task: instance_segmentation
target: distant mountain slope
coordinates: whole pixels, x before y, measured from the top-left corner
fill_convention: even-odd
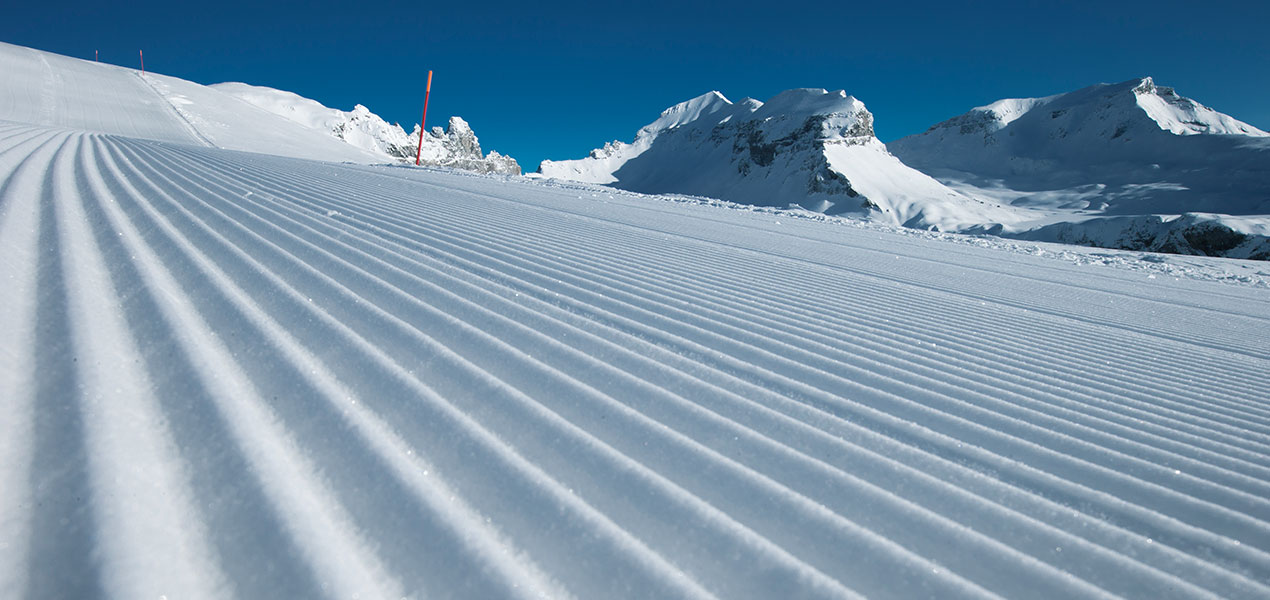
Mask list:
[[[1270,198],[1270,134],[1177,94],[1173,89],[1156,85],[1150,77],[1113,84],[1103,84],[1044,98],[1001,100],[941,123],[926,132],[887,144],[899,158],[965,194],[1049,214],[1038,220],[996,229],[1037,238],[1130,248],[1267,258],[1264,236],[1270,235]]]
[[[611,142],[580,160],[544,161],[538,171],[548,177],[607,184],[637,192],[695,194],[761,206],[797,205],[820,213],[868,215],[882,221],[925,228],[954,229],[987,221],[1013,221],[1013,214],[955,192],[895,159],[873,133],[873,116],[860,101],[840,90],[798,89],[783,92],[765,103],[748,98],[734,104],[718,92],[711,92],[666,109],[657,120],[642,128],[631,143]]]
[[[0,43],[0,120],[115,134],[124,136],[325,161],[367,163],[403,160],[401,144],[409,145],[409,159],[413,160],[419,133],[407,137],[399,127],[388,125],[363,107],[346,114],[291,93],[240,84],[206,86],[176,78]],[[520,172],[514,160],[492,153],[487,161],[467,123],[454,117],[448,134],[435,129],[425,139],[424,149],[430,164],[484,171]],[[345,122],[344,135],[328,126],[338,121]],[[274,102],[260,101],[267,96]]]

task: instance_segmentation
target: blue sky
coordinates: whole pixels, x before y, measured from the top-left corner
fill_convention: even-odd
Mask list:
[[[735,101],[747,96],[764,99],[793,86],[844,89],[863,101],[875,113],[877,134],[885,141],[921,131],[939,121],[1000,98],[1048,95],[1089,85],[1150,75],[1181,93],[1263,129],[1270,129],[1270,2],[983,2],[967,4],[940,2],[649,2],[622,4],[598,2],[291,2],[74,2],[38,3],[15,0],[0,21],[0,40],[88,59],[99,49],[103,61],[132,66],[143,48],[148,69],[202,83],[239,81],[289,90],[344,110],[360,102],[390,121],[412,124],[418,121],[427,69],[436,71],[428,125],[438,125],[454,113],[469,120],[485,147],[515,156],[531,172],[542,158],[576,158],[611,139],[627,140],[666,107],[716,88]]]

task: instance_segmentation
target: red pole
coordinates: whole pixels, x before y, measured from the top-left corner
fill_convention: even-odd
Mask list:
[[[99,62],[99,51],[97,50],[95,50],[95,62]]]
[[[144,60],[143,51],[139,49],[139,53],[141,64],[141,71],[143,75],[145,73],[144,64]]]
[[[423,137],[425,132],[426,117],[428,102],[430,95],[430,91],[432,80],[432,71],[429,69],[425,93],[425,103],[423,108],[423,112],[420,125],[420,134],[416,160],[416,166],[420,166],[421,153]]]

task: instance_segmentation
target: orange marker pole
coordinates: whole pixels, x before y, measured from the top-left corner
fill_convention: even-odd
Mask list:
[[[143,51],[139,49],[139,54],[141,65],[141,71],[143,75],[145,73],[144,64],[144,60]]]
[[[423,137],[425,132],[427,108],[430,95],[430,91],[433,71],[429,70],[425,92],[425,103],[423,109],[423,113],[421,118],[419,144],[416,159],[416,166],[420,166],[421,153]]]
[[[95,50],[95,62],[99,62],[99,51],[97,50]]]

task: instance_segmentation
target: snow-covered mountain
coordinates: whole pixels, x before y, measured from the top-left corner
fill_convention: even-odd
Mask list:
[[[456,168],[486,173],[520,174],[521,170],[514,158],[491,151],[487,155],[482,152],[478,139],[468,123],[458,116],[451,116],[447,129],[432,127],[424,138],[421,151],[419,147],[420,128],[417,124],[409,135],[397,124],[390,124],[360,103],[350,112],[333,109],[293,93],[260,86],[231,82],[208,86],[270,112],[311,128],[326,132],[359,148],[402,162],[413,162],[419,152],[423,164]]]
[[[933,126],[929,131],[887,144],[897,157],[965,194],[1017,208],[1037,211],[1037,218],[998,228],[986,223],[983,230],[1042,239],[1136,249],[1270,258],[1266,237],[1270,231],[1270,134],[1177,94],[1173,89],[1155,85],[1150,77],[1113,84],[1102,84],[1051,97],[1001,100]]]
[[[326,161],[368,163],[414,160],[418,139],[418,126],[411,136],[360,106],[349,112],[332,109],[292,93],[237,83],[206,86],[169,76],[68,57],[0,42],[0,73],[6,93],[0,96],[0,119],[56,127],[82,129],[139,138]],[[452,117],[448,133],[435,126],[424,139],[424,158],[429,164],[487,172],[520,172],[514,160],[494,152],[483,156],[475,134],[463,119]]]
[[[581,160],[543,161],[538,172],[547,177],[605,184],[637,192],[694,194],[760,206],[798,206],[821,213],[866,215],[890,223],[947,230],[988,221],[1012,221],[1013,214],[954,191],[898,161],[874,135],[873,117],[862,102],[840,90],[793,89],[762,102],[748,98],[734,104],[716,90],[666,109],[657,120],[640,129],[632,143],[610,142]]]
[[[861,102],[842,91],[799,89],[786,91],[765,103],[748,98],[734,104],[715,91],[672,107],[638,132],[632,142],[613,141],[580,160],[544,161],[538,169],[543,176],[609,185],[638,192],[694,194],[760,206],[795,206],[829,214],[853,214],[888,223],[953,232],[981,233],[1127,249],[1270,259],[1270,155],[1270,134],[1183,97],[1147,78],[1047,97],[1002,100],[932,127],[928,132],[884,145],[873,135],[873,117]]]

